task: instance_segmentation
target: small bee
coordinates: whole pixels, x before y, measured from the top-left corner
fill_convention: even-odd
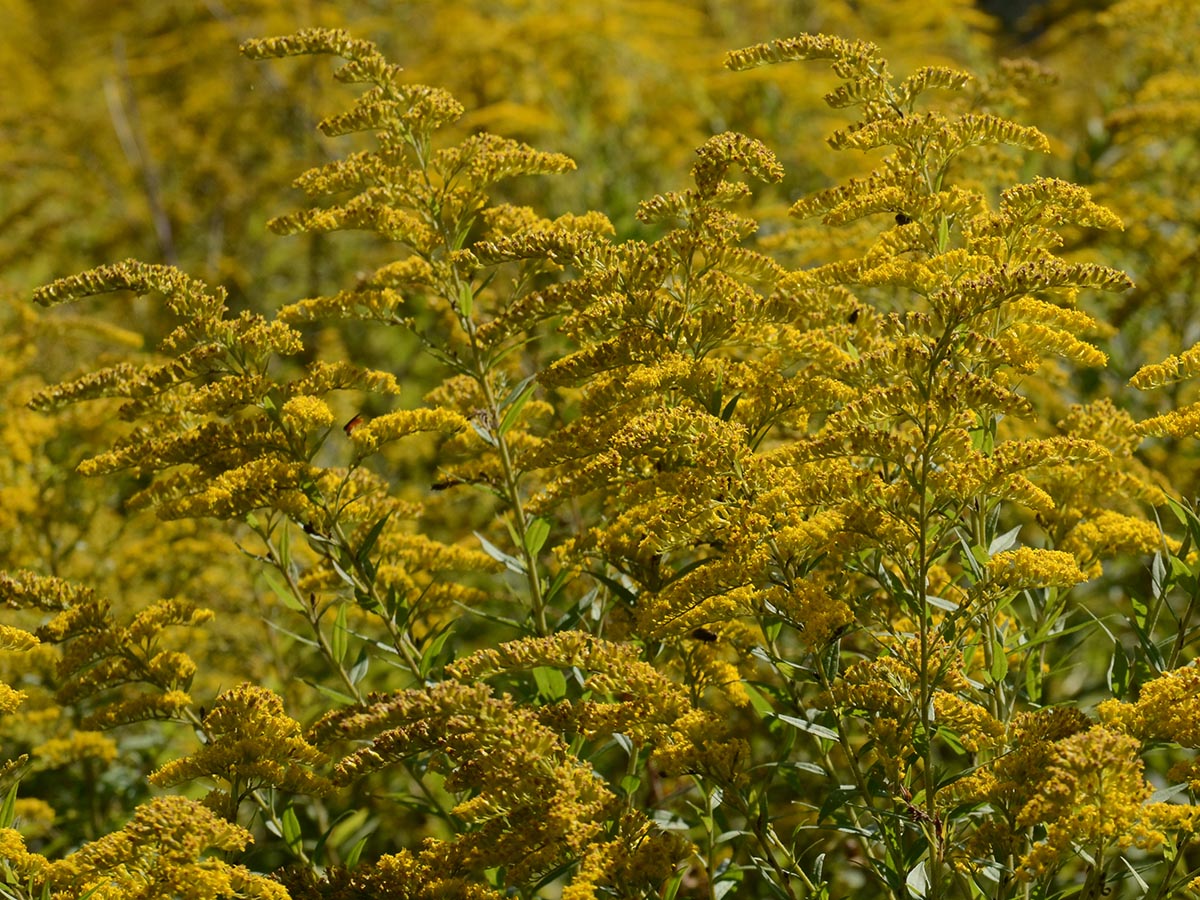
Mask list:
[[[714,642],[718,639],[718,635],[709,629],[702,627],[696,627],[691,633],[691,637],[695,639],[706,643],[710,643]]]
[[[898,212],[895,216],[896,225],[905,225],[910,223],[913,221],[911,217],[902,212]]]
[[[365,423],[365,417],[361,414],[357,414],[344,424],[343,430],[347,436],[350,436],[355,429]]]

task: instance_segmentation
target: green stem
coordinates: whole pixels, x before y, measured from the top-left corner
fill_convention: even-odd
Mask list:
[[[514,464],[506,436],[499,433],[501,412],[489,379],[481,372],[478,379],[484,394],[490,421],[496,424],[493,433],[500,459],[503,475],[505,496],[514,519],[514,526],[530,592],[531,605],[536,633],[543,636],[550,633],[546,615],[544,591],[536,557],[528,548],[527,536],[530,519],[524,508],[519,483],[519,475]]]
[[[530,518],[524,508],[520,486],[520,479],[506,435],[501,433],[502,411],[492,385],[490,359],[477,342],[477,328],[473,317],[456,308],[460,322],[469,339],[472,359],[469,374],[475,380],[483,394],[487,420],[486,427],[493,439],[502,468],[504,498],[514,519],[513,524],[529,590],[536,634],[543,636],[550,632],[546,616],[544,592],[536,555],[529,550],[526,538],[530,522]],[[455,272],[447,295],[457,298],[470,289],[470,285],[463,283]]]
[[[919,713],[923,744],[923,767],[925,828],[929,842],[929,863],[927,870],[929,889],[929,900],[938,900],[942,895],[943,850],[941,837],[936,827],[938,816],[936,805],[937,788],[934,767],[932,696],[935,686],[931,678],[932,656],[931,636],[933,628],[931,612],[927,599],[929,565],[928,538],[932,525],[927,496],[928,477],[931,469],[929,425],[927,420],[922,429],[924,444],[922,448],[918,487],[919,491],[917,564],[912,589],[920,613],[919,634]]]

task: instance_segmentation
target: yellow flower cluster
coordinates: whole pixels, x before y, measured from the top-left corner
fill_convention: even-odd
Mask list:
[[[992,746],[1003,736],[1004,726],[985,707],[944,690],[938,690],[933,694],[934,722],[940,727],[946,728],[956,735],[959,741],[966,750],[973,753],[983,748]]]
[[[1154,789],[1145,779],[1139,740],[1098,725],[1055,742],[1050,750],[1035,793],[1016,816],[1016,827],[1044,826],[1046,835],[1022,859],[1023,873],[1032,878],[1054,869],[1062,856],[1076,846],[1082,846],[1099,861],[1108,854],[1134,846],[1147,850],[1157,850],[1166,840],[1165,832],[1189,832],[1200,820],[1200,812],[1190,806],[1148,801]]]
[[[998,553],[987,561],[987,571],[990,582],[1005,591],[1017,591],[1031,588],[1054,587],[1067,588],[1087,580],[1087,576],[1081,571],[1073,555],[1064,551],[1023,547]]]
[[[110,763],[117,757],[118,749],[116,742],[104,734],[94,731],[74,730],[69,736],[46,741],[33,748],[32,754],[38,767],[57,768],[76,761],[93,759],[101,763]]]
[[[267,689],[245,683],[218,696],[201,724],[209,740],[189,756],[165,764],[150,775],[150,781],[159,786],[173,786],[199,778],[212,777],[228,788],[227,794],[234,806],[246,795],[262,787],[271,787],[321,797],[334,789],[327,779],[309,770],[323,761],[325,757],[302,737],[299,724],[285,714],[281,697]],[[218,799],[227,795],[214,790],[210,796]]]
[[[567,751],[566,741],[540,720],[537,710],[518,705],[510,698],[495,698],[486,685],[447,681],[430,688],[374,697],[368,705],[328,714],[309,731],[315,741],[371,739],[369,745],[346,756],[335,767],[335,781],[347,785],[404,758],[432,753],[431,766],[446,773],[445,789],[464,797],[454,808],[454,815],[473,826],[450,841],[426,844],[446,872],[506,866],[509,878],[522,882],[584,855],[603,834],[600,824],[617,809],[617,799],[588,766]],[[520,666],[531,657],[552,652],[555,637],[524,647],[519,643],[458,666],[458,673],[482,674],[494,666]],[[605,655],[602,647],[586,636],[583,641],[567,642],[562,647],[568,654]]]
[[[1119,554],[1150,554],[1162,549],[1164,545],[1164,537],[1158,527],[1145,519],[1110,510],[1101,509],[1096,511],[1077,524],[1059,545],[1074,554],[1091,578],[1100,572],[1101,560]]]
[[[596,900],[609,894],[612,889],[628,890],[630,885],[653,886],[661,884],[671,875],[674,868],[673,862],[689,855],[691,848],[684,837],[674,832],[662,832],[639,816],[628,814],[620,818],[614,839],[589,845],[583,853],[577,870],[562,891],[562,900]]]
[[[35,868],[34,883],[44,886],[52,900],[67,900],[84,896],[120,900],[145,897],[223,897],[250,900],[287,900],[289,894],[275,881],[207,854],[210,850],[239,851],[251,840],[250,832],[222,820],[200,804],[177,795],[155,799],[139,807],[126,827],[84,846],[60,860]],[[13,843],[13,832],[0,831],[0,842]],[[13,858],[22,863],[19,843]]]
[[[854,622],[854,613],[848,604],[825,586],[808,581],[802,581],[794,584],[790,590],[777,589],[767,596],[770,607],[800,630],[804,644],[815,650],[823,649],[831,639]]]
[[[5,625],[0,625],[0,651],[21,651],[30,649],[40,643],[37,637],[22,629]]]
[[[136,615],[127,625],[120,625],[112,615],[108,600],[89,598],[56,616],[36,632],[41,641],[65,645],[58,665],[60,680],[56,696],[60,703],[88,703],[95,707],[82,721],[83,728],[108,728],[146,719],[179,719],[192,702],[188,692],[197,666],[185,653],[161,649],[164,630],[171,627],[196,627],[212,619],[214,613],[183,600],[160,600]],[[149,685],[151,692],[137,691],[135,684]]]
[[[26,694],[13,688],[4,682],[0,682],[0,714],[13,712],[19,707],[26,698]]]
[[[1200,667],[1191,664],[1165,673],[1141,686],[1136,703],[1127,703],[1116,700],[1105,701],[1096,708],[1100,719],[1106,726],[1133,736],[1144,744],[1164,742],[1191,749],[1200,749]],[[1194,790],[1200,789],[1200,761],[1193,756],[1174,765],[1168,774],[1173,780],[1190,782]]]
[[[23,881],[30,881],[50,865],[43,855],[28,850],[23,837],[16,829],[4,827],[0,829],[0,858],[3,862],[0,872],[11,873]]]
[[[89,587],[52,576],[39,575],[26,570],[13,573],[7,572],[0,573],[0,598],[9,606],[19,608],[36,608],[51,611],[59,611],[90,602],[94,597],[94,591]]]
[[[505,893],[475,882],[454,868],[460,861],[451,857],[447,843],[430,840],[415,852],[404,849],[361,864],[352,871],[332,870],[326,874],[326,880],[333,889],[341,888],[351,896],[374,897],[451,897],[463,900],[503,900]]]
[[[437,431],[452,433],[468,428],[469,424],[464,417],[450,410],[442,409],[419,409],[393,412],[372,419],[352,429],[350,435],[358,455],[362,457],[375,453],[382,445],[421,431]]]
[[[329,427],[333,423],[334,414],[327,404],[318,397],[302,394],[286,400],[280,412],[283,424],[298,433],[305,434]]]
[[[1200,344],[1177,356],[1173,355],[1158,364],[1144,366],[1134,375],[1130,382],[1134,386],[1143,390],[1147,390],[1168,385],[1194,377],[1200,373]]]
[[[626,734],[636,745],[654,747],[658,765],[671,772],[703,769],[729,781],[736,778],[749,757],[743,741],[729,739],[715,716],[693,705],[688,686],[671,681],[656,668],[640,658],[635,646],[596,639],[586,633],[567,631],[545,638],[512,642],[478,652],[448,667],[448,674],[465,681],[491,677],[504,672],[529,671],[539,666],[576,667],[588,673],[583,685],[593,696],[554,708],[555,728],[574,730],[592,739],[617,734]],[[741,702],[742,693],[723,681],[719,685],[733,700]],[[717,677],[733,678],[735,671],[716,665]]]

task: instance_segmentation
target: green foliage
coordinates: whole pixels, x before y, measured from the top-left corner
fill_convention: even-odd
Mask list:
[[[154,221],[157,247],[111,238],[160,262],[98,263],[3,304],[0,368],[0,897],[464,898],[541,897],[1019,898],[1177,896],[1200,885],[1197,628],[1200,530],[1185,450],[1199,434],[1192,335],[1164,334],[1140,304],[1160,295],[1184,308],[1194,231],[1184,198],[1189,142],[1163,124],[1189,122],[1192,58],[1169,39],[1195,15],[1182,0],[1126,0],[1086,24],[1136,36],[1126,75],[1110,73],[1104,150],[1062,172],[1056,139],[1027,123],[1027,91],[1048,90],[1036,63],[995,62],[979,16],[960,2],[862,4],[862,22],[885,37],[926,17],[938,24],[926,47],[831,36],[861,4],[822,3],[826,32],[734,47],[721,74],[705,49],[779,15],[770,3],[698,4],[611,2],[596,13],[537,3],[416,5],[395,14],[411,26],[412,75],[367,38],[388,23],[348,3],[340,21],[246,41],[222,63],[269,96],[232,114],[203,90],[190,105],[161,85],[151,93],[209,153],[201,180],[166,177],[152,157],[169,122],[132,101],[143,69],[169,81],[268,9],[213,5],[213,21],[169,4],[134,28],[148,43],[115,42],[108,111],[138,176],[118,183]],[[302,157],[292,211],[270,217],[271,251],[236,161]],[[41,233],[72,187],[33,174],[0,187],[18,200],[14,246]],[[207,233],[186,211],[214,183],[229,197]],[[591,170],[606,212],[583,212],[575,174]],[[22,277],[74,258],[56,243]],[[22,3],[9,3],[19,34],[37,32]],[[310,114],[328,144],[297,137]],[[104,324],[118,302],[136,329]],[[680,140],[697,147],[685,187]],[[195,39],[172,50],[166,24]],[[88,78],[54,57],[52,71]]]

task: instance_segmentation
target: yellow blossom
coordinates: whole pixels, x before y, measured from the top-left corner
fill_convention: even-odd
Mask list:
[[[103,763],[110,763],[117,757],[118,751],[117,744],[110,738],[98,732],[77,730],[64,738],[54,738],[33,748],[32,753],[38,768],[55,768],[67,765],[73,762],[94,760]]]
[[[1051,872],[1071,846],[1082,846],[1097,859],[1130,846],[1156,850],[1165,840],[1163,830],[1188,829],[1198,813],[1192,809],[1172,808],[1170,804],[1146,803],[1154,789],[1145,780],[1138,739],[1097,726],[1055,742],[1051,749],[1035,795],[1022,808],[1016,818],[1017,827],[1044,826],[1046,835],[1022,859],[1022,873],[1030,878]]]
[[[282,422],[288,427],[302,434],[320,430],[329,427],[334,419],[334,414],[323,400],[310,395],[300,395],[291,398],[285,402],[281,410]]]
[[[987,570],[991,582],[1003,590],[1020,590],[1045,587],[1069,587],[1087,580],[1087,576],[1082,572],[1071,554],[1063,551],[1023,547],[998,553],[987,562]]]
[[[207,855],[208,850],[240,851],[252,838],[245,829],[222,820],[201,805],[182,796],[159,797],[139,807],[124,828],[85,845],[64,858],[37,869],[35,881],[46,886],[57,900],[99,891],[102,896],[146,896],[147,887],[160,896],[221,896],[260,900],[287,900],[288,894],[278,882]]]
[[[255,789],[265,786],[320,796],[332,792],[332,787],[326,779],[309,769],[324,760],[324,756],[302,738],[299,724],[285,714],[280,696],[264,688],[243,684],[220,695],[205,718],[204,727],[211,737],[205,745],[189,756],[165,764],[150,776],[151,783],[162,786],[169,786],[204,777],[216,777],[236,787],[237,799]]]

